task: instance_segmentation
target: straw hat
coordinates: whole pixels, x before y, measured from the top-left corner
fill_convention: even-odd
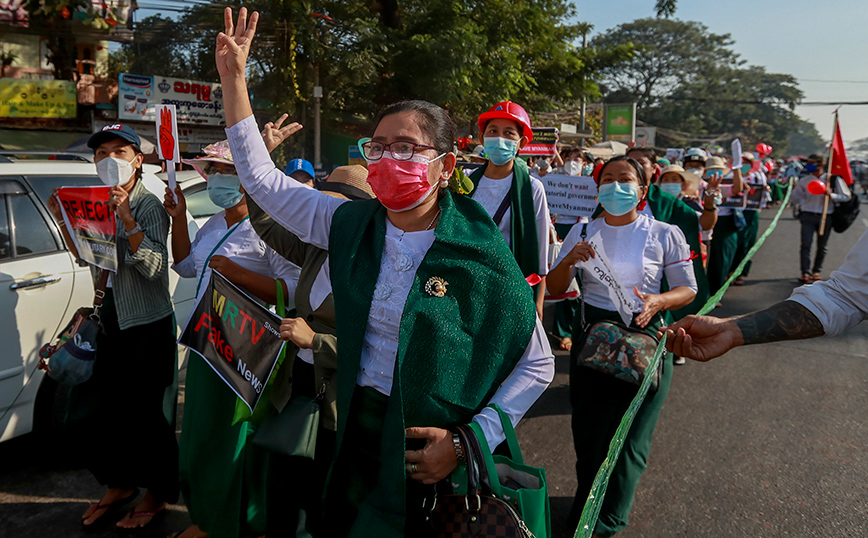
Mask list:
[[[717,170],[721,171],[724,176],[730,173],[731,169],[726,166],[725,160],[722,157],[714,156],[706,160],[705,166],[705,170],[706,174],[709,172]]]
[[[227,139],[207,146],[203,150],[205,156],[192,159],[182,159],[183,163],[193,166],[201,176],[207,180],[207,176],[204,170],[209,162],[219,163],[234,166],[234,163]]]
[[[326,194],[337,198],[351,200],[371,199],[376,197],[367,181],[368,172],[366,168],[360,165],[349,165],[335,168],[325,181],[321,183],[319,189]]]
[[[687,182],[690,186],[691,190],[696,190],[699,185],[699,175],[694,173],[685,171],[684,168],[678,165],[671,165],[662,169],[659,176],[661,179],[668,173],[674,173],[680,176],[683,182]]]

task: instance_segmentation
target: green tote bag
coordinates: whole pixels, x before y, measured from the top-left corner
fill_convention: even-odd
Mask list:
[[[499,498],[512,504],[536,538],[547,538],[551,537],[550,509],[545,468],[525,465],[514,429],[508,416],[495,404],[488,406],[497,411],[500,418],[510,456],[493,455],[481,428],[476,422],[471,422],[470,425],[479,443],[493,493]]]

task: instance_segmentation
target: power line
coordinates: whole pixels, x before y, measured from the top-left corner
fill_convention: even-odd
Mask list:
[[[797,79],[798,81],[803,82],[808,82],[831,83],[838,83],[859,84],[868,84],[868,80],[834,80],[812,79]]]

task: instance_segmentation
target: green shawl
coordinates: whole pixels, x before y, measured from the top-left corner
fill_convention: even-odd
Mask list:
[[[700,227],[696,212],[681,200],[664,192],[656,185],[651,184],[647,199],[649,208],[656,220],[678,226],[683,232],[691,250],[691,254],[696,256],[693,260],[694,271],[698,289],[696,296],[693,302],[683,308],[666,313],[674,320],[680,319],[690,314],[696,314],[709,298],[709,290],[707,278],[702,262],[701,249]],[[668,285],[664,276],[661,291],[668,291]],[[598,206],[594,213],[593,218],[599,216],[602,211],[602,207]]]
[[[413,426],[442,427],[469,422],[486,404],[522,357],[534,329],[536,315],[531,291],[510,253],[489,216],[476,202],[446,192],[439,202],[442,212],[435,233],[435,240],[419,267],[403,311],[392,390],[386,413],[378,485],[366,495],[351,534],[382,538],[403,537],[406,495],[404,428]],[[336,454],[341,454],[341,443],[347,427],[348,408],[354,392],[368,316],[384,250],[387,210],[375,199],[343,204],[334,215],[329,242],[331,276],[335,301],[338,342],[338,430]],[[437,297],[425,292],[425,283],[435,275],[448,281],[446,296]]]
[[[540,248],[536,225],[536,215],[534,207],[532,186],[529,171],[525,162],[517,159],[514,162],[514,170],[510,206],[510,247],[525,277],[534,274],[539,274],[540,268],[539,248]],[[470,193],[472,197],[487,168],[483,166],[477,169],[469,176],[473,183],[475,189]]]

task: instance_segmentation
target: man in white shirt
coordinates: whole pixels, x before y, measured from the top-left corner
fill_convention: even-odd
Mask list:
[[[808,190],[808,185],[816,181],[822,183],[825,189],[829,190],[829,184],[824,169],[824,156],[812,153],[808,158],[805,169],[809,173],[799,180],[794,190],[792,198],[794,203],[800,205],[801,237],[800,262],[801,274],[800,281],[805,282],[820,280],[822,266],[826,253],[828,240],[831,234],[831,221],[828,217],[834,210],[834,202],[845,202],[850,199],[850,192],[844,181],[839,177],[833,176],[835,182],[834,186],[828,194],[830,199],[827,205],[825,201],[826,192],[815,194]],[[812,269],[810,263],[810,255],[814,235],[817,235],[817,249]],[[826,221],[824,230],[819,230],[825,205]]]
[[[660,331],[658,335],[667,332],[667,349],[678,355],[700,361],[707,361],[720,356],[737,346],[837,335],[856,325],[868,317],[868,231],[848,254],[843,265],[831,274],[829,280],[797,288],[789,299],[763,310],[737,317],[724,319],[708,316],[689,316]]]

